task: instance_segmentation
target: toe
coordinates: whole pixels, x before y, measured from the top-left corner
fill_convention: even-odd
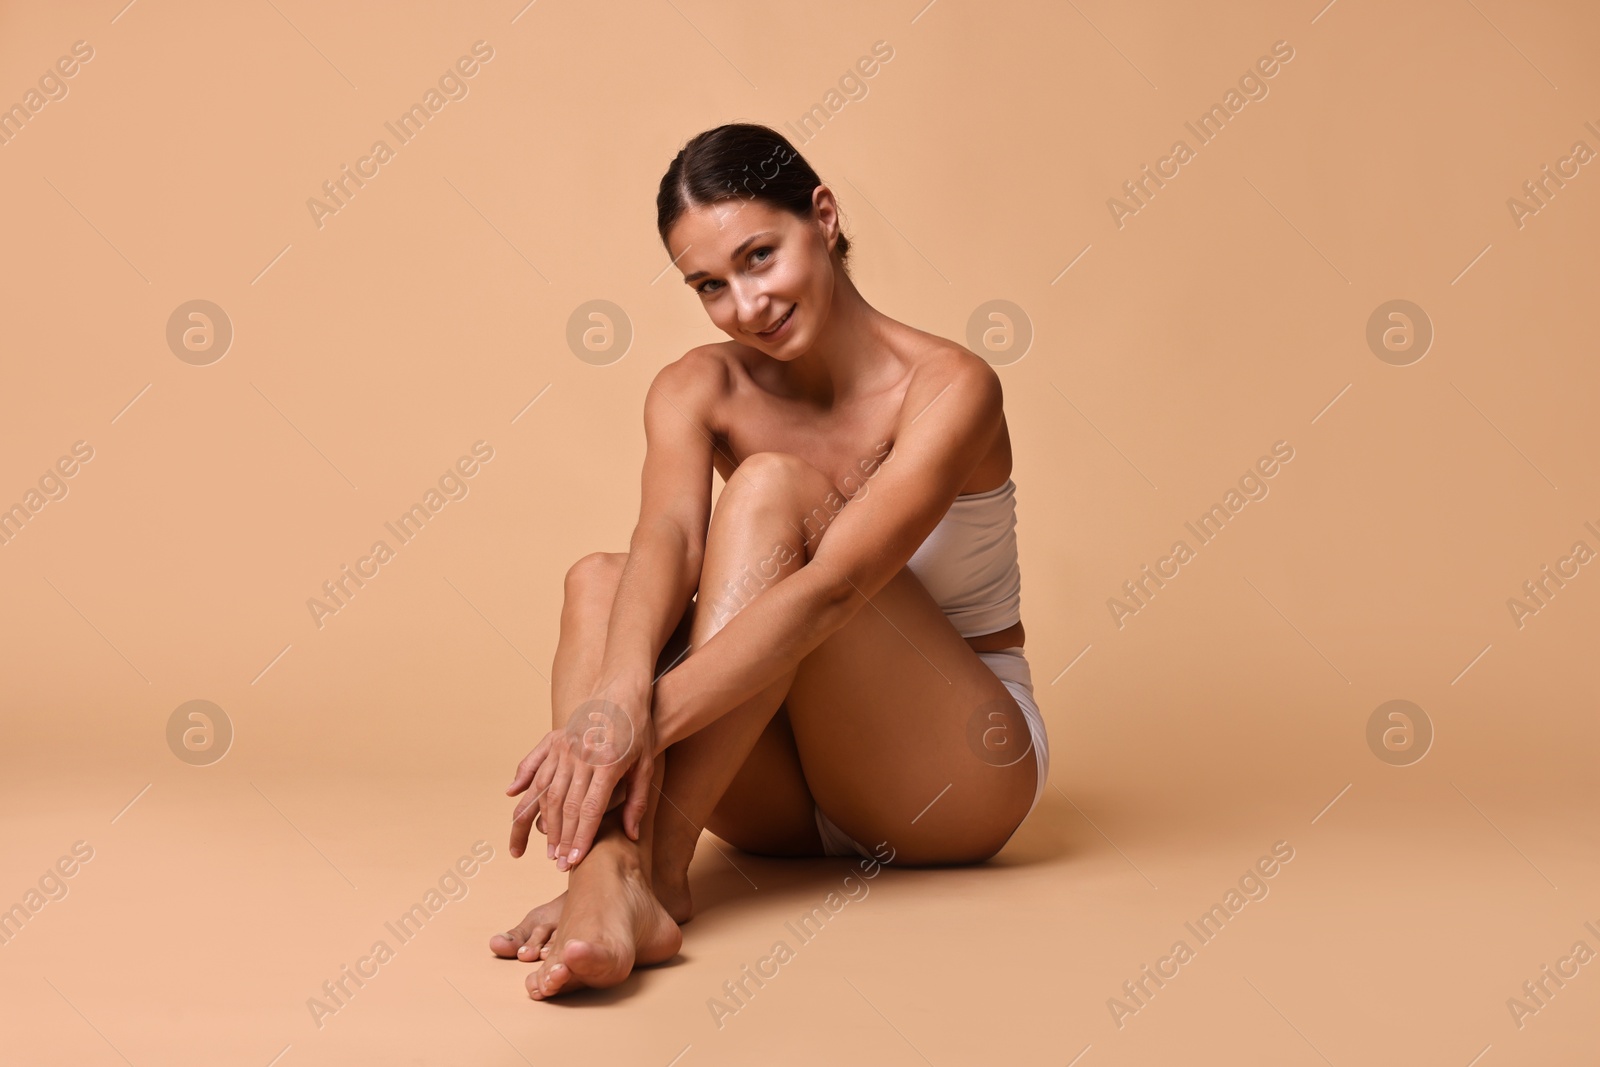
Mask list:
[[[564,944],[561,958],[564,987],[605,988],[621,982],[631,970],[633,954],[612,946],[603,941],[570,940]]]
[[[515,930],[492,934],[488,943],[492,953],[501,958],[515,958],[525,943],[527,937]]]
[[[547,941],[555,926],[554,922],[540,914],[543,909],[534,909],[520,924],[505,932],[492,935],[488,942],[493,954],[502,958],[514,958],[526,961],[536,958],[539,948]]]
[[[571,974],[565,963],[557,961],[546,961],[539,971],[538,980],[538,987],[542,996],[546,997],[556,995],[567,987]]]

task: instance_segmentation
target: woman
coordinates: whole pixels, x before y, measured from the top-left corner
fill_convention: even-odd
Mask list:
[[[748,852],[774,856],[860,855],[914,865],[974,863],[996,854],[1038,801],[1048,770],[1048,748],[1023,651],[1011,452],[997,374],[969,350],[891,319],[866,303],[846,271],[848,248],[834,194],[781,135],[761,125],[731,124],[699,134],[678,154],[660,183],[657,227],[672,261],[728,341],[699,347],[658,372],[646,397],[641,513],[627,552],[588,554],[569,569],[552,678],[552,730],[519,766],[507,794],[529,793],[513,814],[512,855],[521,855],[536,822],[559,869],[570,872],[568,891],[490,942],[496,955],[542,963],[526,982],[532,998],[622,982],[634,966],[670,959],[692,910],[686,872],[702,828]],[[711,513],[711,471],[726,483]]]

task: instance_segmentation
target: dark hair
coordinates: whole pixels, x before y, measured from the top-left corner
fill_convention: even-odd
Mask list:
[[[723,125],[698,134],[680,150],[661,180],[657,201],[659,235],[665,245],[669,231],[687,209],[739,198],[758,200],[804,219],[812,218],[812,195],[822,179],[781,133],[759,124],[736,123]],[[847,264],[849,241],[841,229],[835,243],[842,264]]]

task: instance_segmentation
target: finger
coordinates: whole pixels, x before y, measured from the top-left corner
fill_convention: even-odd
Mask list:
[[[508,795],[515,795],[523,791],[533,780],[535,774],[547,755],[549,747],[549,734],[520,762],[512,780],[506,791]]]
[[[619,789],[622,795],[620,801],[623,806],[620,816],[621,824],[625,834],[632,840],[637,840],[633,832],[631,812],[628,802],[632,795],[635,779],[640,770],[639,763],[635,762],[623,776],[619,784]],[[618,803],[618,799],[614,797],[612,803]]]
[[[539,826],[539,832],[543,835],[542,819],[546,805],[544,791],[535,782],[535,788],[530,791],[518,803],[513,813],[511,841],[513,858],[517,858],[526,853],[533,826]]]
[[[533,749],[518,763],[512,779],[506,790],[511,795],[521,791],[532,779],[533,772],[536,768],[537,758],[546,744],[543,738],[539,744]]]
[[[641,757],[633,769],[633,774],[625,781],[628,789],[622,815],[624,828],[630,839],[637,841],[650,797],[650,790],[653,784],[653,760],[648,757]]]
[[[601,819],[608,809],[607,802],[617,782],[605,768],[595,772],[590,787],[580,803],[577,822],[572,838],[570,849],[567,853],[569,864],[574,867],[584,859],[598,831]]]
[[[559,871],[569,870],[573,863],[570,855],[596,769],[581,760],[575,768],[561,807],[562,831],[558,838],[555,855]]]
[[[545,834],[543,815],[549,805],[546,795],[559,764],[559,760],[553,752],[547,752],[547,757],[538,770],[528,790],[527,798],[524,803],[533,803],[532,816],[540,834]]]
[[[543,797],[560,765],[560,761],[556,752],[552,750],[538,769],[529,788],[531,793],[540,795],[543,805]]]
[[[559,843],[563,813],[562,807],[573,772],[571,755],[563,751],[557,755],[557,767],[549,785],[544,792],[544,809],[547,826],[547,858],[556,859],[556,847]]]
[[[534,793],[520,803],[513,813],[510,842],[513,859],[525,854],[530,834],[530,828],[541,813],[542,794]]]

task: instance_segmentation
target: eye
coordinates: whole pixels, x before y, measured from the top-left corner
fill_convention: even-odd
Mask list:
[[[749,253],[753,263],[758,264],[769,261],[775,251],[774,246],[762,246]],[[721,283],[714,280],[708,280],[695,287],[696,293],[703,296],[713,294],[717,291],[708,287],[715,285],[721,285]],[[755,259],[756,256],[761,256],[765,254],[760,260]]]

